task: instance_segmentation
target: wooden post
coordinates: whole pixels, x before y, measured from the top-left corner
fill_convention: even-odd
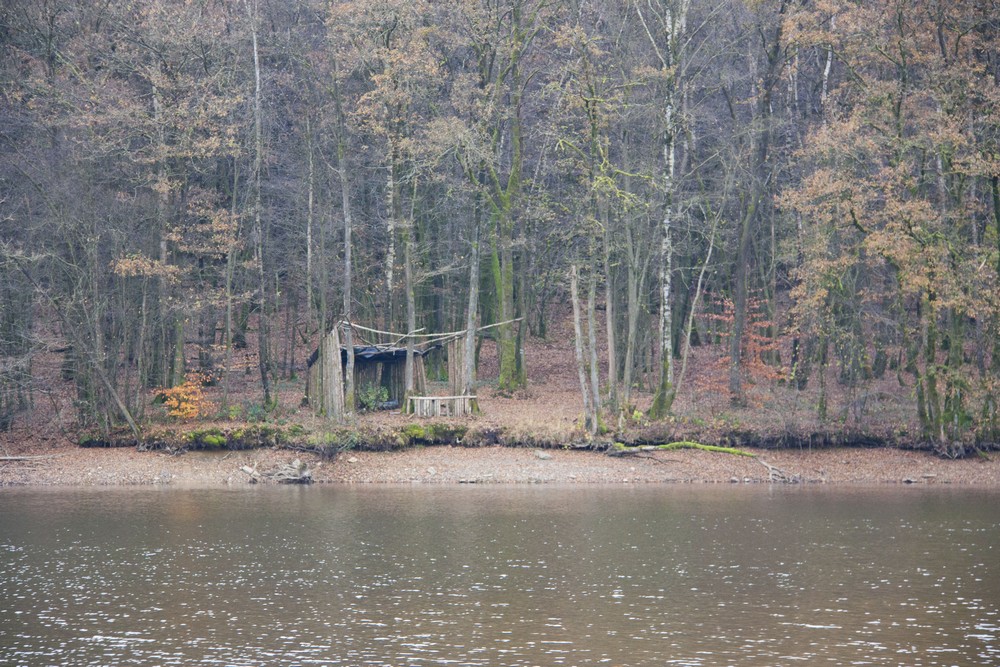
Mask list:
[[[344,415],[344,383],[338,327],[334,326],[325,338],[321,353],[321,393],[320,412],[329,419],[339,422],[343,421]]]
[[[464,338],[455,338],[447,343],[448,366],[449,392],[453,395],[461,395],[466,393],[465,380],[464,376],[465,368],[465,342]]]

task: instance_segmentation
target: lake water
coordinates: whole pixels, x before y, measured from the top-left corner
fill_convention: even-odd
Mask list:
[[[1000,665],[1000,492],[964,489],[912,488],[546,487],[423,487],[71,490],[1,490],[0,495],[0,664],[7,665],[628,665]]]

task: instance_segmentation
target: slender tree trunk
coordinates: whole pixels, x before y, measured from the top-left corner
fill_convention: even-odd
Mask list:
[[[306,124],[307,158],[308,162],[306,248],[306,273],[305,280],[307,309],[306,310],[306,330],[309,336],[313,334],[314,312],[313,285],[314,281],[313,270],[313,243],[315,175],[313,145],[310,119],[307,115]]]
[[[501,323],[515,320],[514,281],[514,208],[520,198],[523,173],[523,151],[522,84],[520,62],[523,52],[525,36],[521,24],[521,7],[517,3],[512,10],[512,19],[514,35],[513,53],[510,57],[511,116],[510,121],[511,161],[510,172],[502,192],[497,193],[501,204],[496,227],[499,265],[496,275],[496,289]],[[498,328],[500,354],[499,387],[505,391],[512,391],[525,385],[526,379],[526,369],[518,361],[517,341],[513,328],[516,324],[510,323]]]
[[[715,235],[719,219],[716,217],[711,231],[708,250],[699,274],[694,295],[689,310],[680,370],[675,387],[675,391],[679,392],[685,376],[691,344],[691,338],[694,325],[694,320],[702,290],[705,274],[710,263],[712,254],[714,249]]]
[[[261,218],[262,210],[262,173],[263,147],[261,70],[258,45],[257,0],[253,0],[252,8],[249,0],[243,0],[250,21],[254,69],[254,149],[253,172],[253,218],[254,258],[258,276],[259,302],[258,343],[258,364],[262,384],[263,402],[266,407],[270,407],[272,403],[270,375],[270,363],[268,333],[267,288],[264,266],[264,236]]]
[[[384,330],[393,331],[393,321],[394,266],[396,259],[396,251],[395,238],[398,221],[401,216],[401,209],[399,181],[397,173],[397,165],[396,150],[390,141],[387,192],[388,199],[387,206],[388,211],[387,232],[387,247],[385,273],[386,289],[386,300],[383,316]]]
[[[604,267],[605,277],[605,318],[607,341],[608,367],[608,402],[611,408],[616,411],[620,408],[619,395],[619,377],[617,339],[617,328],[615,320],[615,293],[610,254],[605,243]]]
[[[230,374],[232,363],[233,333],[233,286],[236,256],[236,230],[232,238],[228,239],[225,273],[225,348],[222,408],[226,409],[228,405],[230,386]],[[230,212],[233,220],[237,219],[238,165],[234,159]]]
[[[589,369],[592,400],[592,407],[595,420],[599,425],[599,418],[601,410],[601,404],[597,342],[597,329],[595,313],[596,301],[596,287],[597,277],[593,267],[594,263],[592,259],[588,292],[587,312]]]
[[[1000,176],[995,175],[991,177],[991,194],[993,214],[993,220],[995,227],[995,238],[997,255],[996,274],[1000,277]],[[1000,376],[1000,314],[995,314],[995,332],[991,363],[991,368],[994,373]],[[999,403],[998,398],[995,394],[991,400]]]
[[[185,368],[185,358],[184,347],[185,337],[184,318],[179,315],[173,318],[173,340],[174,344],[173,349],[173,360],[171,364],[172,374],[172,379],[171,386],[178,386],[184,382]]]
[[[676,169],[676,142],[680,128],[677,110],[677,103],[683,100],[682,83],[688,0],[682,0],[676,7],[668,2],[662,6],[662,29],[665,42],[662,52],[657,47],[657,42],[649,28],[637,3],[636,8],[639,17],[658,56],[666,78],[663,106],[663,174],[664,208],[661,231],[660,266],[659,278],[660,284],[660,372],[650,416],[655,419],[663,418],[670,412],[675,395],[673,383],[673,316],[672,312],[673,230],[676,215],[674,200]]]
[[[347,129],[342,107],[335,60],[334,64],[333,91],[338,127],[337,148],[338,168],[341,187],[341,199],[343,219],[344,247],[343,302],[344,319],[349,323],[344,328],[344,343],[346,350],[344,413],[349,417],[354,414],[356,393],[354,374],[355,361],[353,331],[351,325],[353,308],[352,285],[353,264],[352,259],[352,243],[353,224],[350,194],[349,168],[347,156]]]
[[[748,285],[749,271],[747,266],[750,261],[752,222],[756,214],[756,203],[752,202],[749,206],[742,220],[735,269],[734,306],[732,330],[729,342],[729,390],[731,403],[742,405],[745,401],[742,386],[742,365],[743,343],[747,313]]]
[[[750,268],[753,259],[752,254],[754,233],[758,225],[762,206],[765,201],[767,181],[765,177],[770,143],[770,126],[772,93],[783,67],[782,48],[783,25],[779,19],[770,36],[764,35],[767,63],[757,94],[757,106],[754,119],[759,128],[753,135],[752,161],[750,168],[752,183],[741,225],[734,282],[734,311],[730,345],[729,389],[731,402],[738,406],[744,404],[746,399],[742,385],[742,369],[743,341],[746,331]],[[788,3],[782,0],[778,9],[778,15],[783,16]]]
[[[480,271],[480,237],[479,239],[481,210],[477,199],[471,248],[469,275],[469,293],[466,314],[466,328],[464,344],[464,363],[462,385],[462,395],[469,395],[474,393],[476,380],[475,374],[476,368],[476,359],[475,348],[479,293]]]
[[[623,374],[623,406],[627,408],[631,406],[631,396],[633,381],[633,374],[635,366],[635,356],[638,334],[639,302],[639,280],[634,266],[630,263],[627,273],[627,326],[625,356]]]
[[[176,363],[176,350],[169,345],[171,339],[168,327],[176,322],[178,315],[170,305],[169,284],[165,273],[169,258],[167,237],[168,233],[168,171],[165,155],[167,151],[166,137],[162,120],[162,102],[160,92],[157,86],[153,85],[152,94],[154,121],[157,127],[157,140],[160,153],[156,169],[157,187],[156,200],[157,222],[159,230],[159,259],[161,271],[157,279],[158,291],[157,300],[160,313],[159,324],[159,340],[156,346],[158,354],[157,366],[159,370],[157,374],[159,380],[171,388],[183,382],[183,369],[178,369]]]
[[[587,432],[593,434],[597,433],[597,421],[594,414],[591,391],[588,384],[584,354],[584,346],[579,299],[579,281],[577,264],[573,263],[571,267],[570,279],[571,283],[571,298],[573,310],[575,353],[579,380],[584,406],[584,424]]]
[[[404,287],[406,295],[407,323],[407,338],[406,357],[404,371],[404,379],[405,393],[403,399],[404,409],[408,404],[408,400],[414,389],[414,340],[413,335],[416,329],[416,312],[415,293],[413,277],[413,251],[414,219],[417,183],[414,177],[410,216],[403,229],[404,259]]]

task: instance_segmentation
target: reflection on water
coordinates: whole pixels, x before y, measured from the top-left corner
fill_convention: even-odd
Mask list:
[[[742,665],[1000,665],[1000,493],[941,489],[529,488],[276,488],[244,490],[4,490],[0,501],[0,664],[21,665]]]

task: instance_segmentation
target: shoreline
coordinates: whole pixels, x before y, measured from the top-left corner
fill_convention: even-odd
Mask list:
[[[170,486],[185,488],[226,488],[253,484],[244,467],[265,474],[297,459],[308,465],[315,484],[431,484],[435,485],[490,484],[634,485],[649,484],[785,484],[790,480],[801,485],[938,485],[1000,488],[1000,456],[994,454],[951,460],[923,451],[882,448],[759,449],[745,448],[753,457],[688,449],[636,452],[631,456],[610,456],[601,452],[567,449],[536,449],[506,446],[466,447],[447,445],[416,446],[390,451],[346,451],[332,458],[290,449],[270,448],[235,451],[191,451],[176,455],[160,452],[141,452],[133,448],[83,448],[69,445],[33,453],[41,458],[0,461],[0,487],[91,487]],[[276,484],[264,478],[262,484]]]

